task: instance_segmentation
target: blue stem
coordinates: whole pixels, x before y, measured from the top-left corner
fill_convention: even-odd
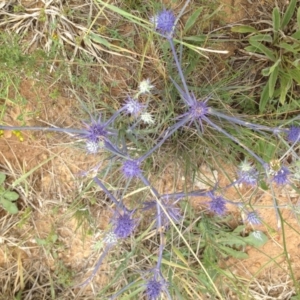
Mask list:
[[[212,127],[216,130],[222,133],[230,139],[239,145],[243,148],[251,155],[263,166],[265,166],[265,162],[257,155],[255,153],[242,143],[236,138],[228,133],[220,127],[212,122],[210,119],[204,116],[203,117],[202,119],[205,121]]]

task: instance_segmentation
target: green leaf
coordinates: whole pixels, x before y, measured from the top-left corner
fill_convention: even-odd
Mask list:
[[[269,186],[266,182],[262,180],[261,182],[260,180],[260,188],[265,191],[268,191],[269,190]]]
[[[273,27],[276,32],[280,29],[280,24],[281,22],[280,17],[280,13],[278,7],[275,7],[273,10],[272,15]]]
[[[290,69],[292,70],[288,70],[288,72],[295,81],[299,84],[300,84],[300,70],[298,69]]]
[[[261,72],[263,76],[269,76],[271,72],[270,69],[270,67],[269,67],[262,69],[262,71]]]
[[[6,175],[2,173],[0,173],[0,185],[3,184],[6,178]]]
[[[48,245],[46,244],[48,243],[46,239],[35,238],[36,243],[40,246]]]
[[[235,247],[246,246],[246,242],[244,241],[242,237],[239,236],[229,235],[226,237],[225,237],[217,239],[218,246],[219,245]]]
[[[248,244],[255,247],[260,247],[264,245],[268,240],[268,238],[263,232],[259,231],[254,231],[256,232],[251,232],[249,236],[244,238],[244,239],[247,243]]]
[[[259,105],[259,109],[260,113],[263,113],[265,110],[266,105],[269,99],[269,84],[266,84],[263,89],[262,93],[261,94]]]
[[[220,245],[219,248],[220,249],[228,255],[238,259],[247,259],[248,257],[247,253],[241,251],[235,250],[231,248],[224,246]]]
[[[188,19],[185,25],[184,29],[184,33],[186,33],[188,31],[194,26],[203,10],[203,7],[198,7],[200,8],[196,9],[193,13]]]
[[[101,44],[107,47],[107,48],[111,48],[112,45],[109,41],[94,33],[90,32],[88,36],[85,38],[89,38],[97,43]]]
[[[240,26],[235,26],[231,28],[232,33],[233,32],[242,33],[254,33],[259,31],[255,29],[255,28],[251,26],[242,25]]]
[[[283,31],[286,26],[287,26],[291,19],[295,11],[295,7],[296,7],[297,0],[291,0],[283,16],[282,22],[281,24],[281,28]]]
[[[287,74],[281,74],[280,79],[280,95],[279,102],[283,105],[286,101],[286,96],[291,86],[292,82],[292,78]]]
[[[19,196],[16,192],[6,191],[5,192],[2,196],[6,199],[10,201],[14,201],[18,199],[19,197]]]
[[[205,42],[207,39],[207,35],[200,35],[198,36],[193,36],[185,37],[182,39],[189,41],[201,42]]]
[[[255,52],[259,52],[265,54],[270,60],[275,61],[276,59],[276,58],[271,50],[269,49],[265,46],[259,42],[255,41],[249,41],[251,45],[255,48]]]
[[[18,209],[16,204],[10,201],[3,198],[3,199],[0,200],[0,202],[5,210],[11,214],[17,214],[19,210]]]
[[[187,261],[186,260],[183,255],[180,251],[179,249],[174,246],[173,245],[172,250],[177,257],[187,266],[189,266],[189,262]]]
[[[297,25],[299,31],[300,29],[300,6],[297,11]]]
[[[298,45],[296,45],[293,47],[293,46],[287,43],[283,42],[280,42],[278,46],[283,49],[287,50],[288,52],[297,53],[299,52],[294,48],[295,47]]]
[[[262,75],[265,76],[269,76],[273,71],[274,73],[275,67],[276,69],[281,61],[280,57],[271,67],[264,68],[262,71]]]
[[[273,96],[275,87],[277,81],[279,68],[278,65],[273,69],[273,71],[270,75],[268,82],[269,86],[269,97],[271,98]]]
[[[300,30],[297,31],[290,36],[295,39],[300,40]]]
[[[261,42],[259,41],[272,43],[273,39],[271,35],[269,34],[258,34],[253,36],[252,35],[249,39],[250,43],[252,42],[250,41],[256,41]]]

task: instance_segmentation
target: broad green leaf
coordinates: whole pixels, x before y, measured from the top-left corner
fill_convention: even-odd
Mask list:
[[[264,68],[262,71],[262,75],[265,76],[269,76],[273,71],[274,73],[275,68],[279,67],[278,66],[281,61],[281,59],[279,59],[270,67]]]
[[[259,42],[255,41],[249,41],[252,46],[255,47],[256,52],[262,53],[266,55],[270,60],[275,61],[276,59],[276,58],[272,51],[265,46]]]
[[[300,30],[297,31],[290,36],[295,39],[300,40]]]
[[[240,234],[245,230],[246,226],[244,225],[240,225],[236,227],[232,233],[236,234]]]
[[[203,7],[198,7],[200,8],[196,9],[193,13],[188,19],[185,25],[184,29],[184,33],[186,33],[188,31],[194,26],[203,10]]]
[[[295,11],[295,7],[296,7],[297,0],[290,0],[290,2],[283,16],[281,26],[281,30],[285,30],[283,29],[287,26],[291,19]]]
[[[280,29],[280,24],[281,22],[280,17],[280,13],[278,7],[275,7],[273,10],[272,15],[273,27],[276,32]]]
[[[272,43],[273,39],[271,35],[269,34],[258,34],[253,36],[252,35],[249,39],[250,43],[252,42],[250,41],[256,41],[261,42],[259,41]]]
[[[225,246],[220,245],[219,248],[228,255],[238,259],[246,259],[248,258],[248,254],[244,252],[236,250],[233,249]]]
[[[265,110],[266,105],[269,99],[269,84],[266,84],[263,89],[262,93],[261,94],[259,105],[259,109],[260,113],[263,113]]]
[[[248,244],[255,247],[260,247],[264,245],[268,240],[268,237],[262,232],[260,231],[250,232],[249,236],[245,237],[244,239],[247,243]]]
[[[19,197],[19,195],[15,192],[9,191],[5,191],[2,196],[6,199],[10,201],[14,201],[18,199]]]
[[[283,105],[286,101],[286,96],[290,88],[292,83],[292,79],[289,74],[281,74],[280,79],[280,95],[279,102]]]
[[[279,58],[275,63],[275,64],[270,67],[270,73],[274,71],[275,69],[275,67],[276,69],[281,61],[281,58]]]
[[[292,69],[288,70],[288,72],[295,81],[299,84],[300,84],[300,70],[298,69]]]
[[[17,214],[19,210],[18,209],[16,204],[10,201],[5,199],[1,199],[0,202],[5,210],[11,214]]]
[[[0,173],[0,185],[3,184],[6,178],[6,175],[2,173]]]
[[[275,87],[277,81],[278,75],[278,71],[279,69],[278,64],[273,70],[273,71],[270,75],[268,82],[269,86],[269,97],[271,98],[273,96]]]
[[[262,69],[262,71],[261,72],[263,76],[269,76],[271,72],[270,69],[270,67],[269,67]]]
[[[227,237],[218,238],[217,242],[219,246],[220,245],[235,247],[246,246],[246,242],[244,241],[242,237],[238,236],[231,235],[227,235],[229,236]]]
[[[282,42],[277,45],[281,48],[293,53],[298,53],[298,51],[291,45],[287,43],[283,42]],[[295,47],[297,46],[296,44]]]
[[[242,33],[253,33],[258,32],[258,30],[251,26],[242,25],[240,26],[235,26],[231,28],[232,33],[233,32]]]
[[[299,31],[300,29],[300,6],[297,11],[297,25]]]

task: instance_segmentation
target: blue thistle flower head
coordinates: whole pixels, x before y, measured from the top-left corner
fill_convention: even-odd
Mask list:
[[[296,143],[296,142],[300,141],[300,127],[295,126],[291,126],[293,127],[290,127],[287,133],[287,137],[288,141],[292,143]]]
[[[286,167],[281,167],[274,175],[272,180],[277,184],[280,185],[284,185],[288,183],[289,182],[289,178],[288,177],[290,173],[289,169]]]
[[[259,172],[249,163],[246,161],[245,161],[240,164],[238,174],[238,180],[239,182],[247,184],[253,186],[257,184],[259,176]]]
[[[106,124],[101,122],[101,116],[96,120],[92,119],[90,124],[88,124],[84,122],[82,123],[86,126],[86,130],[84,130],[84,132],[80,134],[81,137],[86,139],[88,141],[92,142],[97,143],[101,140],[105,140],[108,134],[107,130],[106,129]]]
[[[247,215],[246,221],[250,223],[252,225],[260,225],[261,223],[261,221],[258,215],[255,211],[251,211],[253,212],[249,212]]]
[[[193,93],[189,93],[189,95],[187,95],[183,92],[181,92],[181,95],[189,107],[189,110],[180,117],[183,117],[188,116],[191,120],[192,121],[198,121],[200,125],[202,133],[203,131],[202,119],[209,113],[210,109],[207,105],[207,101],[211,98],[210,97],[209,95],[205,100],[201,101],[198,101]]]
[[[122,167],[123,174],[124,174],[126,178],[138,177],[141,173],[141,170],[139,166],[139,161],[135,160],[125,160]]]
[[[154,271],[154,275],[147,281],[146,286],[146,295],[148,300],[157,300],[163,292],[168,292],[168,284],[161,274],[160,271],[156,270]]]
[[[211,197],[211,201],[209,203],[209,207],[210,211],[211,211],[217,214],[218,215],[222,215],[225,213],[226,209],[226,201],[223,197],[219,196],[216,196],[211,193],[208,195]]]
[[[116,211],[114,216],[112,220],[113,226],[114,224],[113,232],[117,238],[126,238],[131,235],[136,227],[137,223],[138,222],[134,219],[133,219],[132,215],[134,211],[130,213],[126,212],[121,212]]]
[[[147,282],[146,287],[146,294],[148,299],[151,300],[157,300],[160,295],[162,291],[163,284],[158,280],[154,277]]]
[[[130,114],[135,117],[135,118],[139,116],[145,108],[146,106],[140,103],[136,100],[130,97],[128,97],[125,102],[124,107],[125,111],[129,114]]]
[[[200,120],[204,117],[204,116],[208,114],[208,109],[209,111],[208,105],[207,107],[206,102],[196,101],[191,105],[189,112],[190,115],[193,120],[201,119]]]
[[[164,10],[158,13],[154,19],[155,25],[155,29],[160,33],[167,36],[171,36],[173,31],[173,28],[175,24],[176,19],[174,14],[173,11],[164,9]]]

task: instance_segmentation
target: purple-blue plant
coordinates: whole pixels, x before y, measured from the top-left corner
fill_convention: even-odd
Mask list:
[[[260,225],[261,223],[261,221],[258,215],[255,211],[251,211],[253,212],[249,212],[248,211],[246,220],[249,224],[254,225]]]
[[[294,143],[299,142],[300,140],[300,127],[296,126],[292,126],[288,129],[287,134],[287,138],[289,142]]]
[[[172,10],[168,10],[164,9],[155,16],[153,20],[154,22],[156,31],[168,37],[171,37],[173,32],[176,19],[174,14]]]
[[[273,179],[272,179],[276,184],[280,185],[284,185],[288,183],[289,183],[289,178],[290,172],[288,168],[283,166],[273,175]]]
[[[209,193],[211,200],[208,204],[209,204],[209,210],[214,213],[221,216],[222,214],[223,216],[226,211],[226,201],[223,197],[219,196],[215,196],[213,193]]]
[[[124,161],[122,167],[122,171],[125,177],[130,179],[134,177],[138,177],[142,172],[140,168],[140,164],[139,160],[135,160],[129,159]]]

